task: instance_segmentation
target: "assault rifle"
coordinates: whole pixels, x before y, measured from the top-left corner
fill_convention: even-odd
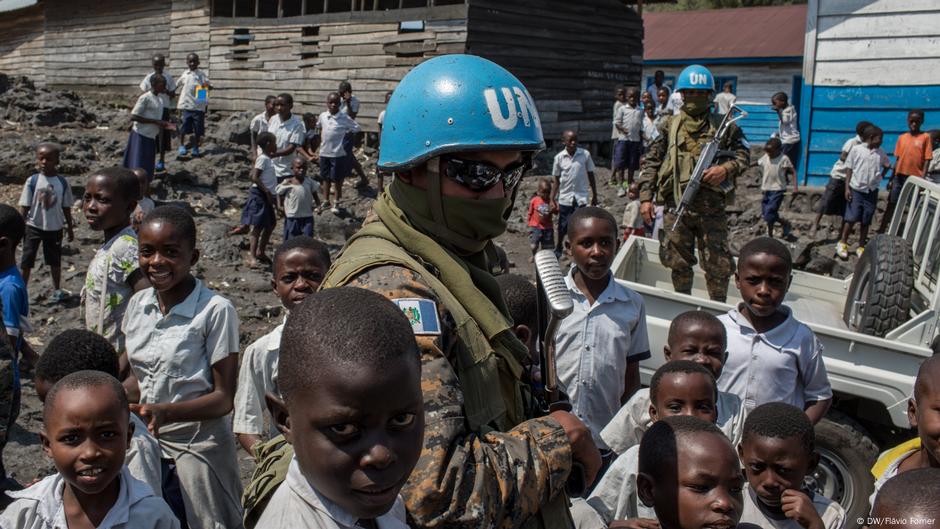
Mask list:
[[[730,125],[746,117],[748,114],[738,106],[732,105],[729,112],[725,114],[713,139],[704,146],[698,158],[690,179],[682,195],[680,203],[675,211],[676,219],[670,231],[675,231],[682,216],[694,200],[702,183],[704,172],[717,162],[718,158],[725,159],[734,157],[734,153],[729,151],[719,151],[719,145],[730,128]],[[733,189],[733,184],[730,179],[725,179],[719,186],[726,194]],[[738,116],[732,116],[737,112]]]

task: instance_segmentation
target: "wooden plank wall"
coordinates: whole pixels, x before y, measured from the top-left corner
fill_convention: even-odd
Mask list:
[[[169,32],[170,36],[168,62],[170,72],[176,79],[181,72],[187,69],[186,56],[190,53],[197,53],[200,57],[201,69],[207,69],[210,61],[209,30],[210,21],[208,4],[207,0],[172,0],[171,11],[169,15]]]
[[[0,72],[10,75],[23,75],[27,76],[40,86],[45,84],[44,28],[45,24],[42,5],[37,5],[32,7],[7,13],[0,14]]]
[[[168,52],[170,37],[170,3],[147,0],[48,0],[39,5],[45,5],[46,23],[45,50],[46,83],[51,85],[108,92],[136,93],[138,83],[151,69],[151,57],[155,52]]]
[[[563,131],[570,128],[579,131],[579,140],[583,142],[607,142],[610,138],[614,87],[620,84],[639,85],[642,65],[642,47],[643,29],[641,16],[618,0],[518,0],[510,2],[503,0],[471,0],[468,24],[469,34],[467,46],[470,53],[488,58],[507,68],[520,78],[533,95],[540,114],[546,141],[558,139]]]
[[[211,107],[223,110],[262,110],[265,95],[287,92],[292,94],[295,102],[294,113],[319,113],[326,110],[326,96],[344,80],[349,80],[361,104],[358,120],[365,131],[377,131],[376,117],[384,107],[384,97],[413,66],[433,56],[464,51],[466,35],[465,19],[426,20],[424,31],[400,33],[398,21],[354,21],[317,24],[315,17],[306,19],[301,23],[291,23],[291,19],[284,19],[278,24],[213,18],[210,33],[210,76],[215,87],[210,96]]]

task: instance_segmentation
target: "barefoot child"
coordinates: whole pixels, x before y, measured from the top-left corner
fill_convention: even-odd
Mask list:
[[[261,441],[264,430],[265,394],[279,395],[277,379],[280,344],[284,324],[282,323],[247,347],[242,357],[235,403],[233,430],[241,446],[250,454],[254,454],[252,448]],[[281,244],[274,256],[274,266],[273,289],[288,313],[319,288],[321,282],[332,262],[327,247],[320,242],[305,236],[299,236]],[[276,437],[278,432],[272,420],[267,439]]]
[[[179,207],[162,206],[155,209],[144,219],[139,236],[140,267],[152,286],[135,294],[129,303],[123,324],[132,376],[126,381],[135,412],[146,422],[151,433],[158,438],[165,456],[175,460],[185,504],[187,522],[192,529],[225,527],[237,529],[242,526],[240,502],[241,490],[234,440],[227,417],[233,407],[239,351],[238,318],[232,303],[210,290],[189,272],[199,258],[195,224],[191,215]]]
[[[119,529],[179,529],[179,523],[163,500],[153,494],[149,486],[133,477],[124,465],[126,453],[133,433],[129,421],[127,397],[119,381],[109,374],[97,371],[79,371],[63,378],[49,390],[43,408],[43,427],[40,436],[44,452],[53,460],[58,472],[25,490],[7,494],[16,499],[0,516],[0,525],[6,529],[48,529],[61,528],[80,529],[100,527]]]
[[[31,272],[41,243],[44,261],[49,268],[54,290],[51,299],[58,304],[67,298],[68,294],[60,289],[61,279],[62,231],[66,229],[68,242],[75,240],[71,207],[74,201],[70,185],[57,171],[60,158],[61,148],[58,144],[45,142],[37,147],[36,152],[39,169],[39,173],[33,175],[25,182],[19,203],[23,216],[26,220],[26,230],[21,260],[21,272],[24,283],[28,285]]]
[[[703,311],[687,311],[676,316],[670,325],[663,351],[666,362],[684,360],[693,361],[706,368],[716,380],[720,377],[727,354],[725,329],[720,320],[711,314]],[[610,448],[621,455],[631,447],[639,444],[643,434],[653,422],[650,415],[651,403],[651,388],[644,388],[637,391],[601,432],[601,437]],[[745,415],[740,397],[720,390],[717,395],[717,424],[734,444],[740,440]]]
[[[278,426],[295,450],[286,480],[274,494],[255,527],[259,529],[329,529],[352,526],[388,529],[406,529],[405,509],[399,493],[416,464],[422,449],[424,422],[419,355],[411,325],[400,309],[380,294],[353,287],[342,287],[316,292],[292,311],[284,328],[279,372],[280,398],[268,394],[268,402]]]
[[[293,237],[302,236],[312,237],[314,228],[314,202],[319,210],[320,200],[318,195],[319,185],[315,180],[306,177],[307,163],[305,159],[299,156],[294,158],[292,165],[292,176],[276,185],[276,189],[278,210],[285,216],[284,233],[282,238],[286,241]]]
[[[249,189],[249,196],[243,208],[241,226],[251,226],[249,250],[249,266],[256,266],[260,263],[269,263],[270,261],[265,252],[276,222],[275,208],[277,203],[274,195],[277,185],[276,168],[272,158],[276,150],[276,139],[273,133],[265,132],[259,135],[258,142],[261,153],[256,158],[250,176],[252,183]],[[231,233],[240,233],[242,228],[237,228]]]
[[[136,207],[139,190],[139,182],[135,174],[125,168],[113,167],[94,172],[87,180],[83,197],[83,211],[91,230],[103,232],[103,245],[98,249],[88,267],[81,296],[86,329],[104,336],[120,356],[126,352],[124,335],[121,331],[121,323],[129,300],[134,293],[149,286],[138,266],[138,244],[137,235],[130,225],[130,215]]]
[[[806,488],[803,479],[812,473],[819,461],[819,455],[816,451],[813,425],[802,410],[785,403],[766,403],[754,409],[745,421],[744,434],[738,450],[748,483],[744,496],[744,508],[740,522],[771,529],[842,529],[847,515],[839,504]]]

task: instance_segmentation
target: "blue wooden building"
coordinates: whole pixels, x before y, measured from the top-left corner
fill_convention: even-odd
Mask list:
[[[923,129],[940,128],[940,0],[809,0],[807,7],[805,54],[803,69],[804,84],[799,108],[803,151],[800,172],[808,184],[823,185],[844,141],[854,135],[856,122],[867,119],[885,130],[884,150],[891,154],[898,136],[907,131],[906,118],[908,109],[919,108],[927,112]]]

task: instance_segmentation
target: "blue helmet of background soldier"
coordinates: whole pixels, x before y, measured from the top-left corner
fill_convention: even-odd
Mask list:
[[[434,157],[450,153],[490,150],[536,151],[545,148],[540,120],[531,96],[521,81],[502,67],[488,60],[473,55],[447,55],[433,58],[417,66],[406,75],[394,91],[387,107],[382,131],[379,169],[390,172],[407,170]]]
[[[675,86],[675,90],[705,90],[715,92],[714,79],[712,74],[706,67],[699,65],[690,65],[683,70],[679,75]]]

